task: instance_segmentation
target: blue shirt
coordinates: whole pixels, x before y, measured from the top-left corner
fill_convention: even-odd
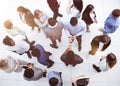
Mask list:
[[[34,47],[37,48],[39,50],[40,54],[41,55],[37,57],[38,62],[42,64],[47,66],[48,64],[49,55],[48,54],[40,44],[38,44]]]
[[[103,32],[104,34],[113,33],[114,33],[119,26],[120,24],[120,17],[116,18],[113,17],[111,13],[109,16],[105,21]]]

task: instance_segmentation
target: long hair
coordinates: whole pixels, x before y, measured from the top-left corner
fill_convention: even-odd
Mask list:
[[[95,7],[91,4],[87,5],[87,6],[84,11],[83,13],[87,13],[90,14],[90,13],[94,8]]]
[[[111,68],[117,63],[117,59],[115,55],[113,53],[109,53],[106,58],[107,58],[107,62],[110,68]]]
[[[80,13],[82,11],[83,7],[83,1],[81,0],[73,0],[73,4],[72,7],[74,5],[79,11]]]

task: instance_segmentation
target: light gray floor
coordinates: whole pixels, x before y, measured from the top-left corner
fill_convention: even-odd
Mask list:
[[[98,30],[98,28],[103,27],[104,21],[109,14],[113,9],[118,8],[120,9],[120,0],[83,0],[84,4],[84,8],[83,9],[85,8],[87,4],[92,4],[95,6],[95,10],[97,15],[98,24],[94,24],[90,26],[91,32],[92,33],[85,33],[83,36],[82,41],[83,39],[82,45],[82,49],[79,53],[77,50],[77,44],[76,40],[73,44],[72,49],[84,59],[84,62],[74,67],[70,66],[66,67],[63,62],[60,61],[60,57],[61,55],[67,47],[68,45],[68,40],[63,30],[62,41],[61,43],[58,43],[59,48],[58,49],[54,49],[49,46],[50,42],[51,44],[50,40],[45,37],[42,31],[39,33],[38,33],[36,28],[34,31],[31,31],[31,28],[25,24],[23,24],[20,20],[20,19],[16,10],[17,7],[21,5],[27,7],[25,8],[29,8],[33,13],[35,9],[43,10],[50,16],[52,16],[52,12],[48,6],[46,2],[46,0],[1,0],[0,5],[0,53],[0,58],[2,58],[6,56],[7,55],[11,55],[17,58],[21,59],[35,63],[35,66],[37,66],[47,70],[48,72],[53,70],[62,72],[62,76],[64,83],[63,81],[63,86],[71,86],[71,77],[75,77],[81,75],[86,75],[90,76],[90,81],[89,86],[120,86],[120,73],[119,75],[120,69],[120,43],[120,28],[114,33],[110,35],[112,42],[108,49],[107,49],[103,52],[98,51],[95,56],[88,55],[88,51],[90,50],[90,42],[94,36],[101,34]],[[53,53],[51,57],[49,57],[55,61],[55,63],[52,67],[48,69],[44,66],[38,63],[35,57],[31,59],[27,58],[27,55],[24,55],[20,56],[16,54],[6,50],[6,48],[3,44],[2,41],[5,36],[7,34],[4,29],[3,24],[3,22],[7,19],[11,19],[13,22],[14,26],[16,26],[26,31],[27,35],[31,41],[34,40],[36,41],[36,44],[39,43],[45,48],[45,50],[49,51]],[[49,86],[48,83],[47,78],[43,78],[37,81],[31,81],[31,82],[23,80],[23,72],[21,73],[11,73],[9,74],[4,72],[0,70],[0,86],[45,86]],[[94,69],[93,71],[92,65],[93,63],[97,63],[102,55],[105,55],[111,52],[112,52],[116,54],[118,61],[116,66],[112,69],[106,72],[97,73]],[[60,11],[64,16],[63,18],[58,18],[58,20],[62,20],[63,21],[65,20],[67,15],[66,12],[66,7],[68,3],[68,0],[61,0]]]

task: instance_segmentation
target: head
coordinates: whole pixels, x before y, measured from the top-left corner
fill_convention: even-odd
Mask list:
[[[32,50],[31,54],[35,57],[39,57],[41,55],[39,50],[37,48],[33,47]]]
[[[120,15],[120,9],[115,9],[112,11],[112,15],[116,18],[118,18]]]
[[[52,18],[50,18],[49,17],[48,22],[50,26],[55,26],[57,22],[56,19]]]
[[[111,38],[106,35],[104,35],[100,38],[102,38],[103,43],[107,43],[111,41]]]
[[[76,17],[72,17],[70,21],[70,24],[73,26],[77,25],[78,21]]]
[[[37,9],[37,10],[34,11],[34,17],[39,18],[42,14],[42,12],[41,11]]]
[[[110,67],[111,68],[117,63],[117,59],[115,55],[116,54],[110,53],[106,56],[108,64]]]
[[[89,78],[84,78],[82,79],[78,79],[76,82],[77,86],[87,86],[89,82]]]
[[[34,76],[34,72],[32,68],[26,68],[24,72],[24,77],[28,78],[32,78]]]
[[[68,51],[66,55],[68,58],[69,59],[71,59],[71,61],[74,57],[74,53],[71,49],[70,51]]]
[[[88,4],[90,5],[86,5],[88,6],[86,7],[84,12],[88,13],[89,14],[94,8],[95,7],[91,4]]]
[[[73,0],[73,4],[79,11],[80,13],[82,11],[83,7],[83,0]]]
[[[50,86],[57,86],[58,82],[58,79],[54,77],[50,79],[49,82]]]
[[[23,13],[27,12],[29,10],[25,8],[26,7],[21,6],[20,5],[17,9],[18,12]]]
[[[0,62],[0,69],[3,69],[4,70],[8,68],[8,64],[7,59],[3,58],[5,59],[1,59]]]
[[[10,46],[14,46],[15,44],[14,40],[12,39],[8,36],[7,36],[3,39],[3,43],[6,45]]]
[[[11,28],[13,25],[10,19],[6,20],[4,23],[4,27],[8,29],[12,29]]]

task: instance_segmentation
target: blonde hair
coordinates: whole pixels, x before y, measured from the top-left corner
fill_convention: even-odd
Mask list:
[[[4,23],[4,27],[8,29],[12,29],[11,28],[13,25],[10,19],[7,19]]]

